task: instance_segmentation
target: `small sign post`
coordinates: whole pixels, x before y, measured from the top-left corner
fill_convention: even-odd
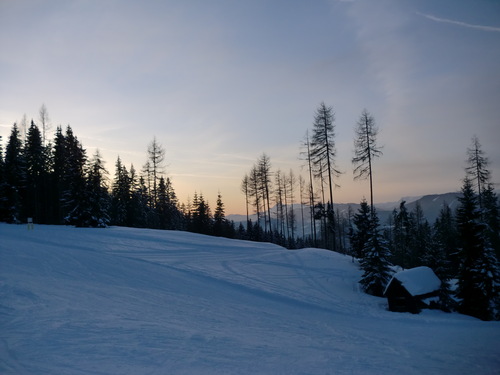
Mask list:
[[[27,217],[27,228],[28,230],[32,230],[34,229],[33,218],[29,217],[28,219]]]

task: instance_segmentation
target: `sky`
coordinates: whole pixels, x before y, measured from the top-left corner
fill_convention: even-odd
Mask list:
[[[165,175],[170,177],[179,200],[186,203],[197,191],[214,207],[219,191],[228,214],[245,212],[245,199],[240,190],[241,181],[264,152],[271,158],[272,169],[306,175],[299,152],[307,130],[311,131],[315,111],[321,102],[333,107],[335,114],[336,165],[342,171],[334,197],[335,202],[359,202],[370,195],[368,181],[353,181],[352,167],[354,127],[365,107],[374,117],[379,128],[378,143],[384,153],[373,165],[375,202],[397,201],[402,197],[459,191],[465,174],[466,153],[473,136],[477,136],[489,161],[493,182],[500,183],[500,2],[492,0],[463,1],[459,0],[341,0],[260,0],[250,1],[210,0],[135,1],[129,0],[0,0],[0,131],[4,147],[14,122],[20,123],[25,115],[39,124],[39,109],[44,103],[49,113],[52,135],[57,127],[70,125],[90,157],[98,149],[103,156],[112,179],[118,155],[126,166],[140,170],[146,161],[148,144],[155,138],[165,149]]]

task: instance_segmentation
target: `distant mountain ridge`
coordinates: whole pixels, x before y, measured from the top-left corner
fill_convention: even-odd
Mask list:
[[[459,203],[458,199],[462,193],[459,192],[449,192],[451,193],[426,195],[417,200],[405,204],[409,212],[410,211],[414,210],[418,202],[421,207],[425,217],[429,222],[429,223],[433,224],[437,218],[443,206],[447,204],[453,212],[457,208]]]
[[[448,204],[453,211],[458,207],[458,197],[462,194],[459,192],[448,192],[450,193],[425,195],[418,197],[403,197],[398,201],[392,202],[376,203],[375,205],[381,223],[385,223],[390,216],[394,209],[398,209],[403,200],[409,212],[414,210],[417,204],[420,204],[426,219],[433,224],[438,216],[440,211],[444,204]],[[342,214],[347,213],[350,207],[352,213],[356,213],[359,207],[360,203],[334,203],[335,210]],[[302,224],[301,209],[300,204],[293,205],[297,222],[297,233],[301,233]],[[230,214],[226,218],[235,222],[236,225],[246,222],[246,215]],[[304,205],[304,222],[305,226],[309,226],[309,207]],[[273,221],[276,219],[276,205],[270,209]],[[249,216],[253,223],[258,219],[256,213]]]

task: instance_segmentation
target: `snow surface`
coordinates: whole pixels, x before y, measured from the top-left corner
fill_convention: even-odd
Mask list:
[[[393,275],[393,279],[398,279],[408,292],[413,296],[418,296],[433,292],[440,289],[441,281],[429,267],[422,266],[400,271]],[[391,280],[388,285],[393,281]]]
[[[124,228],[88,229],[57,226],[37,226],[29,232],[25,226],[0,224],[0,374],[355,374],[498,374],[500,367],[500,322],[482,322],[470,317],[436,311],[425,311],[418,315],[388,312],[385,299],[364,295],[357,286],[361,273],[350,257],[323,250],[309,249],[290,251],[271,244],[229,240],[182,232]]]

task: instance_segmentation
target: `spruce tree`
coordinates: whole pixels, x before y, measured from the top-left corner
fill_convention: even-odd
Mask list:
[[[130,208],[128,220],[130,226],[143,228],[149,225],[148,221],[150,209],[149,204],[149,198],[147,186],[143,176],[137,176],[133,165],[130,170],[130,177],[132,189],[131,203]]]
[[[118,156],[115,166],[115,176],[112,187],[111,222],[114,225],[126,226],[131,224],[128,221],[128,211],[130,210],[131,200],[131,181],[127,169],[122,163],[120,157]]]
[[[26,164],[26,194],[24,204],[24,208],[25,216],[33,218],[37,223],[47,223],[47,189],[48,175],[46,153],[43,145],[42,138],[39,128],[32,121],[28,131],[24,149],[24,156]]]
[[[53,148],[52,157],[52,170],[50,182],[50,187],[51,217],[51,222],[55,224],[62,224],[65,216],[64,203],[63,204],[64,196],[64,192],[69,186],[66,176],[66,161],[67,157],[66,140],[61,127],[59,126],[56,131]]]
[[[408,253],[408,268],[417,267],[422,265],[422,258],[429,250],[432,246],[432,231],[430,225],[426,219],[423,211],[419,202],[417,200],[415,207],[410,214],[409,222],[410,224],[410,245]]]
[[[481,314],[476,316],[484,320],[500,320],[500,273],[498,259],[495,254],[494,250],[489,243],[489,238],[485,237],[485,246],[477,262],[478,278],[480,282],[481,293],[479,297],[480,299],[484,299],[485,309]]]
[[[493,184],[489,183],[483,192],[483,207],[482,214],[484,222],[486,225],[487,236],[489,237],[489,242],[494,251],[498,260],[500,257],[500,208],[499,201],[497,195],[494,190]]]
[[[86,188],[85,173],[85,167],[87,159],[86,152],[74,134],[72,128],[68,125],[66,129],[66,133],[64,139],[64,154],[65,158],[63,166],[63,176],[62,186],[63,188],[61,201],[64,214],[64,222],[73,225],[78,225],[81,218],[78,216],[83,212],[85,203],[84,200],[86,198],[85,193]]]
[[[4,174],[4,161],[3,148],[2,137],[0,134],[0,182],[4,181],[3,180]]]
[[[214,235],[217,236],[224,236],[226,222],[224,205],[222,201],[222,198],[220,192],[218,194],[215,211],[214,212],[214,223],[213,227]]]
[[[441,285],[439,291],[439,300],[438,304],[441,309],[449,312],[454,308],[455,304],[452,298],[452,294],[450,282],[449,262],[446,256],[445,249],[443,245],[436,236],[430,244],[430,245],[422,256],[420,264],[421,265],[431,268],[441,281]]]
[[[11,131],[6,148],[4,166],[5,180],[5,192],[6,204],[7,206],[5,220],[10,223],[18,223],[24,220],[22,216],[23,208],[23,197],[25,193],[26,185],[26,166],[24,156],[24,152],[19,129],[18,130],[17,124],[14,124]]]
[[[197,211],[196,209],[199,231],[198,233],[208,234],[212,234],[213,228],[213,223],[210,206],[208,202],[207,202],[202,194],[200,194],[198,202]]]
[[[368,240],[370,235],[371,229],[371,210],[366,200],[367,199],[363,199],[360,204],[358,211],[353,217],[352,222],[355,227],[351,229],[350,237],[351,251],[351,256],[361,259],[364,257],[363,251]]]
[[[376,296],[383,296],[385,288],[391,277],[391,273],[389,257],[389,248],[379,229],[379,220],[375,210],[371,218],[370,234],[363,250],[364,256],[360,263],[361,267],[364,272],[360,281],[363,289],[366,293]]]
[[[156,209],[159,220],[159,227],[162,229],[167,229],[171,230],[178,229],[183,229],[183,225],[182,214],[178,207],[178,201],[174,190],[170,178],[160,177],[158,187],[158,200]]]
[[[237,230],[235,234],[236,238],[242,240],[248,240],[248,234],[246,229],[242,222],[240,222],[240,223]],[[249,220],[247,220],[247,228],[249,225]]]
[[[451,209],[447,203],[444,203],[436,220],[433,227],[433,239],[434,247],[438,248],[441,253],[441,257],[446,261],[445,269],[441,275],[435,270],[436,275],[443,280],[443,276],[448,279],[452,278],[457,274],[459,265],[458,250],[458,240],[457,242],[458,235],[455,218]]]
[[[166,195],[168,199],[168,207],[167,205],[168,213],[168,218],[167,229],[176,230],[184,230],[185,228],[184,218],[182,213],[179,207],[179,201],[176,194],[170,177],[167,177],[165,181]]]
[[[479,209],[478,196],[474,193],[472,182],[466,176],[462,190],[462,195],[459,199],[460,205],[457,211],[457,223],[460,236],[461,247],[460,252],[461,263],[458,276],[458,287],[456,293],[459,303],[459,312],[485,320],[494,319],[497,313],[498,297],[498,264],[493,250],[490,245],[486,230],[486,226],[481,220],[481,213]]]
[[[0,221],[6,220],[7,216],[7,197],[5,175],[5,166],[3,148],[2,140],[2,136],[0,136]]]
[[[451,211],[448,205],[445,204],[441,210],[439,216],[434,224],[431,239],[420,260],[420,264],[431,268],[441,281],[441,286],[439,292],[439,300],[438,304],[441,309],[445,311],[450,311],[454,309],[455,304],[452,295],[450,280],[454,275],[448,255],[448,253],[456,253],[456,232],[453,227],[454,223],[451,219]]]
[[[81,225],[93,227],[108,227],[110,219],[109,215],[110,197],[108,192],[107,179],[108,173],[104,166],[104,162],[100,153],[97,149],[88,166],[86,181],[85,197],[87,198],[85,202],[85,207],[83,208],[84,216],[81,221]]]
[[[190,227],[190,231],[197,233],[208,234],[212,234],[212,224],[213,225],[210,208],[203,195],[203,194],[198,195],[195,191],[193,199],[191,213]]]
[[[392,246],[393,244],[392,255],[393,263],[405,268],[410,268],[410,254],[411,242],[412,222],[404,200],[400,204],[399,211],[394,210],[393,215],[393,219],[394,227],[392,233]]]
[[[156,210],[158,215],[159,223],[159,229],[167,229],[167,225],[169,213],[169,208],[168,210],[169,202],[169,198],[167,194],[165,180],[163,176],[159,178],[158,189],[158,194],[157,199]]]

